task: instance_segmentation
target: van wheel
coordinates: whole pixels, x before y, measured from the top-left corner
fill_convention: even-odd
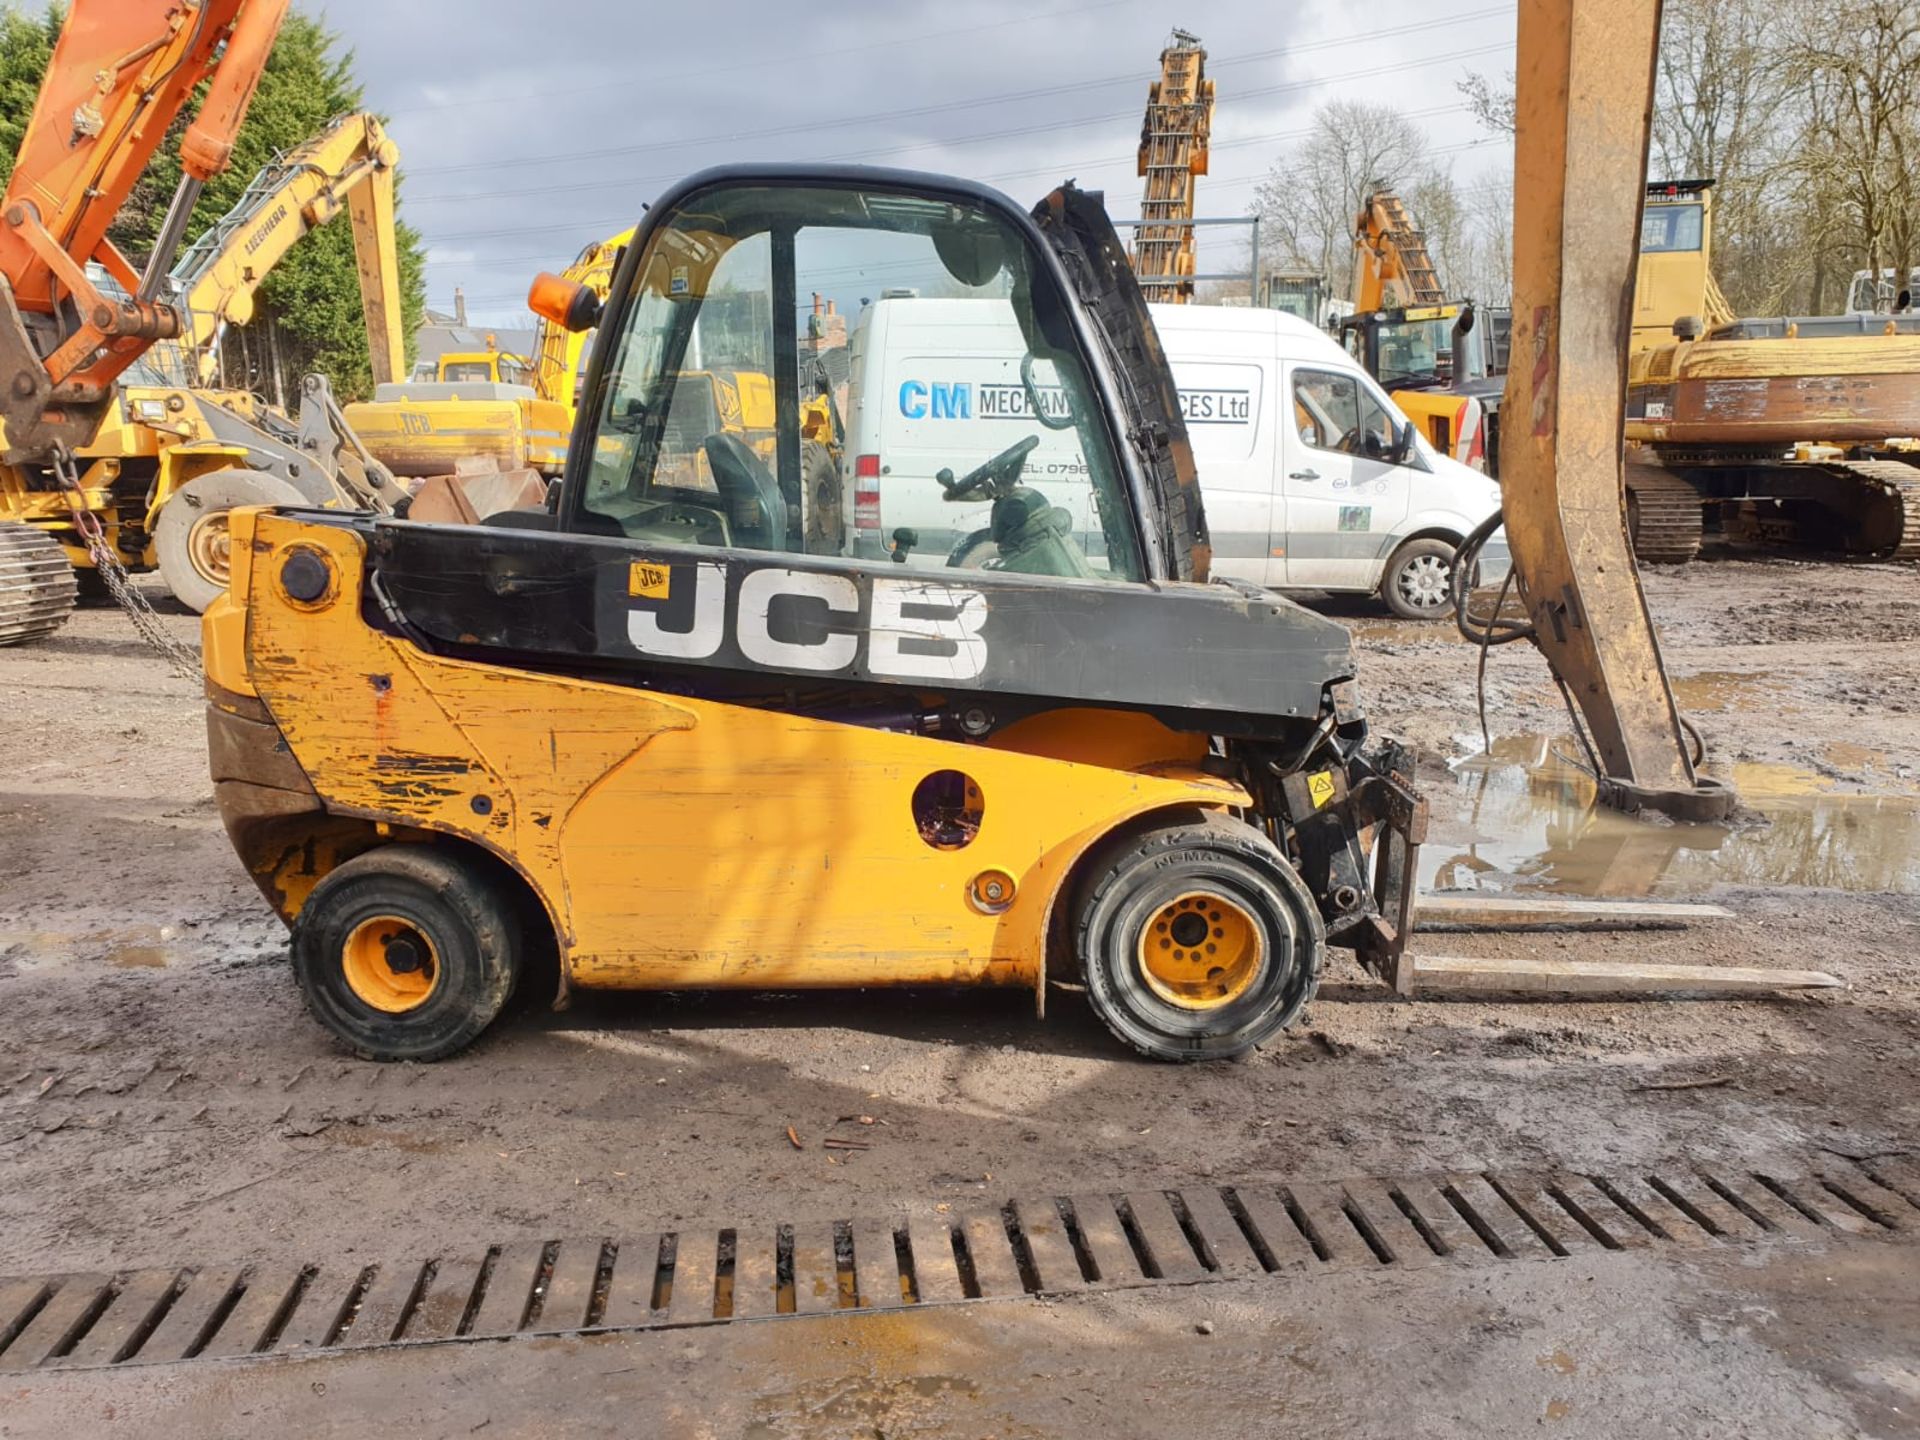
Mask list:
[[[1395,614],[1403,618],[1418,620],[1445,618],[1453,613],[1456,546],[1437,537],[1411,540],[1396,550],[1388,562],[1381,586],[1381,597]]]
[[[313,1016],[362,1058],[384,1061],[441,1059],[466,1047],[496,1018],[512,992],[518,967],[518,938],[507,909],[472,863],[430,845],[389,845],[363,853],[332,871],[315,888],[293,923],[291,949],[295,974]]]
[[[1075,946],[1093,1009],[1118,1038],[1150,1058],[1178,1061],[1232,1058],[1270,1038],[1296,1017],[1314,992],[1325,949],[1323,924],[1312,898],[1286,858],[1258,831],[1238,820],[1211,815],[1124,838],[1093,857],[1072,909]]]

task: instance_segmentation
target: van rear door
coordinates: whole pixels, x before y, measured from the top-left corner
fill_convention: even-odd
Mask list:
[[[1244,360],[1186,358],[1209,349],[1207,332],[1179,327],[1163,334],[1195,463],[1202,480],[1206,516],[1213,550],[1212,573],[1264,585],[1282,584],[1281,563],[1274,555],[1278,511],[1274,478],[1273,397],[1276,366]]]

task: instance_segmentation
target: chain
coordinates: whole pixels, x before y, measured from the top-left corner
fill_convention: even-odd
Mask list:
[[[197,680],[201,673],[201,660],[198,652],[174,638],[144,595],[132,584],[130,575],[108,542],[98,518],[87,505],[73,458],[64,445],[56,445],[52,469],[68,505],[75,527],[115,603],[124,611],[143,640],[164,659],[177,677]]]

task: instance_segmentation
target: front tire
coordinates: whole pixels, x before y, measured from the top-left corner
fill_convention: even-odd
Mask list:
[[[384,1061],[441,1059],[466,1047],[496,1018],[512,992],[518,969],[518,941],[511,914],[473,864],[431,845],[389,845],[364,853],[337,868],[319,883],[293,922],[291,947],[295,974],[314,1017],[362,1058]]]
[[[1389,560],[1381,584],[1380,596],[1398,617],[1414,620],[1444,619],[1453,615],[1454,587],[1457,582],[1456,546],[1440,538],[1423,538],[1410,541],[1398,548]]]
[[[1235,819],[1210,815],[1115,841],[1093,857],[1073,903],[1073,935],[1091,1006],[1116,1037],[1150,1058],[1173,1061],[1233,1058],[1264,1042],[1294,1020],[1314,992],[1325,951],[1324,927],[1313,899],[1287,860],[1262,833]]]
[[[196,612],[204,612],[227,588],[230,572],[226,515],[233,508],[252,505],[299,505],[309,503],[296,488],[278,477],[247,470],[233,469],[212,472],[195,478],[170,496],[160,510],[153,534],[160,575],[175,598]]]

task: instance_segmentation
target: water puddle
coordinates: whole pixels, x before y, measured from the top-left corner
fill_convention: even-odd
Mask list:
[[[141,925],[123,929],[82,931],[0,931],[0,961],[10,961],[16,974],[60,969],[78,962],[103,962],[112,967],[126,969],[165,968],[173,963],[175,932],[172,926]]]
[[[109,965],[119,968],[164,968],[170,964],[169,951],[162,946],[136,945],[123,945],[109,951],[105,958]]]
[[[1457,764],[1452,793],[1434,793],[1434,819],[1421,866],[1423,886],[1438,889],[1512,889],[1600,897],[1677,897],[1698,894],[1718,884],[1824,888],[1858,892],[1920,894],[1920,796],[1845,793],[1828,777],[1784,765],[1736,764],[1730,776],[1745,806],[1763,819],[1728,825],[1670,824],[1593,808],[1591,781],[1562,757],[1573,752],[1573,740],[1530,736],[1496,739],[1493,754]]]
[[[1727,671],[1704,671],[1690,675],[1673,677],[1670,682],[1677,700],[1685,711],[1715,712],[1747,710],[1755,700],[1763,700],[1770,704],[1778,703],[1769,693],[1773,678],[1763,673]]]

